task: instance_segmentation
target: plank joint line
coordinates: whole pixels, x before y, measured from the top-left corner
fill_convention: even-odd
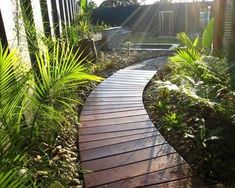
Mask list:
[[[96,87],[87,98],[86,104],[81,114],[81,127],[79,132],[80,136],[79,148],[82,168],[93,172],[84,175],[85,187],[127,188],[138,187],[168,187],[173,185],[175,187],[205,187],[200,178],[196,176],[191,168],[179,154],[166,141],[152,123],[144,108],[142,98],[144,89],[147,84],[156,73],[156,71],[128,70],[121,69],[115,73]]]

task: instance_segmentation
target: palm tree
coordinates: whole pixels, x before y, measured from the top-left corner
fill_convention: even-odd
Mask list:
[[[10,186],[12,182],[21,182],[19,176],[16,176],[25,165],[25,161],[24,157],[32,150],[32,148],[36,149],[37,145],[33,145],[33,143],[47,142],[52,141],[63,126],[67,126],[64,113],[65,109],[71,113],[76,109],[71,108],[74,104],[83,102],[73,97],[70,93],[78,92],[77,87],[90,81],[98,81],[100,78],[89,74],[87,69],[84,64],[79,55],[73,54],[73,50],[66,45],[56,42],[52,45],[52,49],[35,54],[38,71],[25,69],[21,63],[17,55],[14,51],[4,50],[0,41],[0,187],[19,187],[17,186]],[[30,181],[30,179],[26,179],[24,182]]]

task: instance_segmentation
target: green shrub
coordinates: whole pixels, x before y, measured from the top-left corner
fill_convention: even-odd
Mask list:
[[[157,100],[157,104],[154,108],[161,116],[162,128],[166,131],[172,131],[172,135],[176,130],[184,139],[184,143],[191,148],[193,159],[199,164],[196,165],[200,172],[200,174],[210,181],[215,180],[219,181],[228,179],[231,180],[234,178],[235,161],[234,163],[235,152],[235,143],[234,139],[235,127],[235,93],[232,87],[232,82],[229,73],[229,66],[226,59],[221,59],[217,57],[211,56],[211,45],[213,33],[213,19],[204,31],[201,41],[199,36],[192,42],[185,33],[178,34],[178,37],[184,46],[176,52],[174,56],[170,57],[168,67],[171,71],[160,81],[155,82]]]
[[[83,85],[90,81],[100,81],[98,77],[88,74],[88,71],[76,54],[73,54],[73,49],[69,49],[67,45],[60,44],[56,42],[50,50],[47,49],[43,52],[35,53],[38,70],[25,68],[18,57],[15,51],[4,50],[0,43],[0,139],[0,176],[7,177],[0,181],[1,185],[8,185],[7,182],[14,182],[17,177],[13,175],[25,166],[27,167],[28,163],[23,156],[27,156],[33,150],[38,150],[42,142],[53,143],[58,134],[64,126],[69,126],[66,119],[66,113],[72,114],[76,113],[73,107],[82,102],[75,97],[70,93],[76,93],[78,86]]]

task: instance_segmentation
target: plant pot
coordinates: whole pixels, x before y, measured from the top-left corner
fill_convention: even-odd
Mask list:
[[[95,63],[97,59],[97,53],[94,41],[91,39],[84,39],[80,41],[77,48],[78,52],[78,56],[80,55],[82,56],[78,59],[82,59],[86,58],[87,60],[93,62],[91,63]]]

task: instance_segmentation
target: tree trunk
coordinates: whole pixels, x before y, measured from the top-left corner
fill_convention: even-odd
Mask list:
[[[214,0],[214,7],[215,25],[214,32],[213,45],[213,49],[215,54],[221,54],[223,47],[223,38],[224,26],[225,8],[226,4],[226,0],[220,1],[222,0]]]

